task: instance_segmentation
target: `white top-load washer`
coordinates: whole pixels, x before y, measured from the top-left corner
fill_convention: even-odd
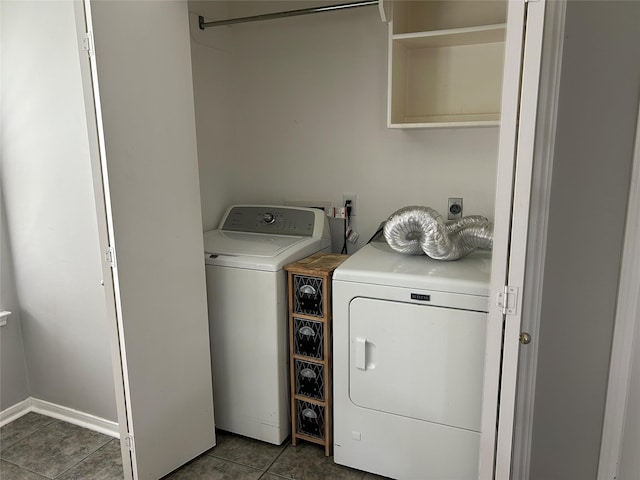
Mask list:
[[[479,451],[484,358],[491,258],[488,252],[476,252],[458,261],[438,261],[425,256],[412,256],[395,252],[383,240],[369,243],[338,267],[333,276],[334,376],[334,458],[337,463],[397,479],[416,480],[464,480],[477,478]]]
[[[217,230],[205,232],[204,237],[215,418],[217,428],[271,443],[280,444],[290,434],[289,393],[286,274],[284,266],[317,252],[330,250],[330,235],[327,217],[322,210],[281,206],[235,205],[227,210]]]

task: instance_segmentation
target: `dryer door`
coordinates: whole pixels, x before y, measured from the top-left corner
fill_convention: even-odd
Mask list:
[[[485,341],[486,313],[358,297],[350,303],[350,365],[349,388],[351,401],[361,407],[480,432],[480,425]]]

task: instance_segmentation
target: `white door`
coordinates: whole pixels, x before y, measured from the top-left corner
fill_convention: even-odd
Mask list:
[[[637,454],[640,449],[640,107],[637,118],[634,160],[629,197],[623,254],[612,350],[609,371],[609,377],[598,474],[598,479],[633,478],[634,474],[640,471],[640,459]]]
[[[496,201],[489,318],[487,332],[480,455],[480,479],[510,479],[517,374],[525,259],[527,243],[534,142],[535,138],[542,42],[546,1],[510,0],[508,4],[507,35],[505,58]]]
[[[94,128],[89,132],[101,245],[105,252],[105,292],[109,316],[120,428],[125,478],[158,479],[213,446],[215,441],[206,294],[196,148],[187,7],[186,2],[174,1],[109,2],[84,0],[84,10],[79,6],[78,30],[91,32],[85,46],[90,50],[82,63],[89,123]]]

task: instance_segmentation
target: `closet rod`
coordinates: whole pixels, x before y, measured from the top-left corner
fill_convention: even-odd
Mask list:
[[[266,20],[311,14],[316,13],[360,7],[374,5],[378,4],[378,0],[361,0],[353,2],[333,5],[280,12],[230,19],[207,22],[206,23],[203,16],[199,16],[199,27],[202,31],[206,28],[227,25]]]

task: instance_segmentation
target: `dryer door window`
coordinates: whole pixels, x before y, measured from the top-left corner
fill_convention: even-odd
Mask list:
[[[349,319],[350,340],[349,379],[349,390],[351,401],[361,407],[480,432],[480,422],[487,313],[356,297],[350,304]]]

